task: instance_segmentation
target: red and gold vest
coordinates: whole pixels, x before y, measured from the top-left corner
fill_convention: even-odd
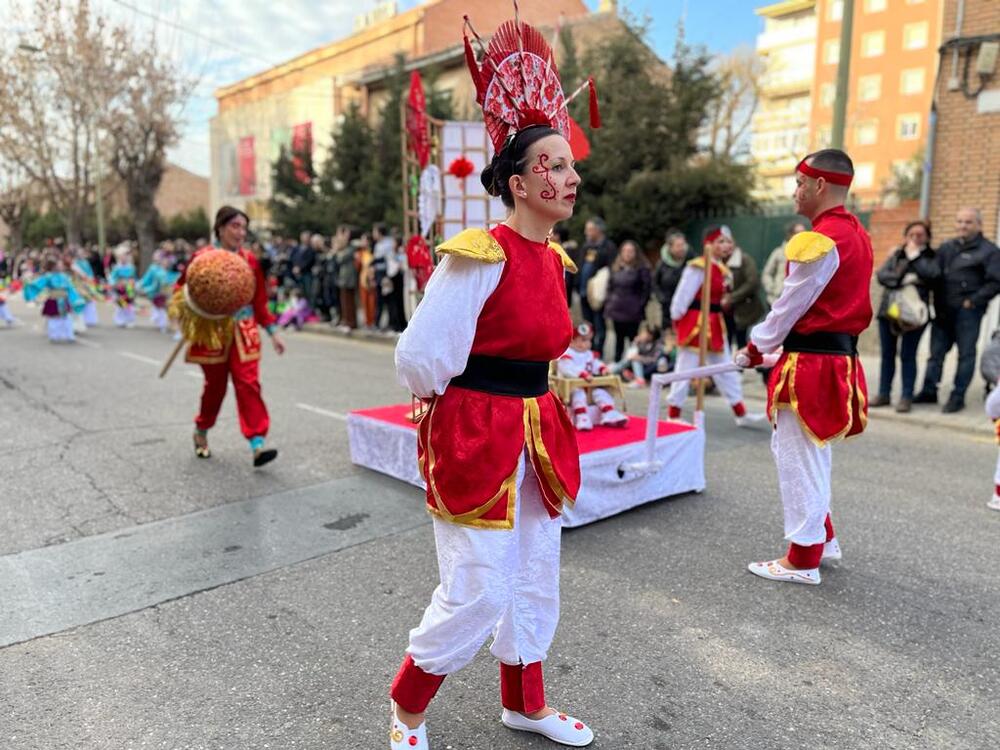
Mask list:
[[[701,303],[703,287],[700,286],[689,309],[674,324],[678,345],[697,349],[702,325]],[[710,305],[718,307],[721,303],[722,297],[730,290],[732,277],[729,268],[720,262],[713,259],[711,263],[710,280]],[[709,331],[708,350],[712,352],[724,352],[726,337],[726,327],[723,313],[717,310],[709,313]],[[704,258],[700,257],[689,261],[689,267],[704,269]]]
[[[771,374],[768,391],[768,411],[773,423],[779,409],[793,409],[804,431],[817,444],[861,434],[867,425],[867,385],[861,361],[858,356],[789,352],[780,358]],[[860,222],[840,205],[825,212],[815,219],[813,233],[802,233],[803,239],[810,234],[821,235],[805,255],[800,255],[795,237],[786,246],[788,261],[813,262],[835,249],[839,257],[838,269],[814,303],[792,328],[796,333],[807,334],[820,332],[841,333],[857,336],[871,323],[872,311],[869,288],[873,269],[873,253],[870,238]]]
[[[574,429],[562,404],[551,391],[537,398],[496,395],[451,384],[442,396],[435,398],[418,429],[418,456],[420,471],[427,485],[428,510],[444,520],[466,526],[505,529],[513,529],[516,505],[518,463],[525,448],[539,481],[546,509],[553,519],[575,500],[580,484],[579,456]],[[572,337],[572,325],[565,299],[564,268],[576,269],[559,246],[529,241],[503,224],[490,231],[468,229],[436,248],[439,253],[474,258],[483,262],[506,262],[497,287],[487,300],[479,316],[471,354],[547,363],[563,355]]]

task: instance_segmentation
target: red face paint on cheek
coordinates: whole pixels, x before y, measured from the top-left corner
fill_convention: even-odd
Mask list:
[[[550,167],[548,167],[549,155],[545,153],[540,153],[537,158],[537,163],[532,168],[532,173],[540,175],[547,185],[549,189],[540,191],[539,197],[544,200],[550,201],[556,198],[557,191],[551,179]]]

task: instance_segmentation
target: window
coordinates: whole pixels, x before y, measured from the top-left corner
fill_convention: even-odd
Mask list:
[[[867,121],[859,122],[855,125],[855,145],[873,145],[877,142],[878,136],[878,120]]]
[[[925,70],[922,68],[904,69],[901,74],[900,92],[904,95],[920,94],[924,91],[925,77]]]
[[[915,23],[905,24],[903,27],[903,49],[908,50],[921,49],[926,47],[928,43],[928,22],[924,21]]]
[[[899,140],[914,140],[919,137],[920,127],[922,118],[919,113],[901,114],[897,119],[897,135]]]
[[[822,127],[817,130],[816,147],[817,149],[828,148],[831,146],[832,140],[832,127]]]
[[[887,0],[865,0],[864,7],[866,13],[875,13],[885,11],[887,6]]]
[[[861,57],[875,57],[883,55],[885,50],[885,30],[869,32],[863,34],[861,40]]]
[[[852,183],[855,188],[871,188],[874,184],[874,179],[875,165],[872,163],[863,163],[859,164],[855,164],[854,178]]]
[[[873,74],[858,77],[858,100],[863,102],[874,101],[880,98],[881,94],[881,74]]]
[[[824,64],[830,64],[835,65],[839,63],[840,44],[838,39],[834,39],[824,41],[823,56]]]
[[[821,106],[826,107],[832,107],[835,101],[836,93],[836,84],[832,83],[824,83],[821,88],[820,95]]]
[[[843,0],[830,0],[827,4],[827,20],[834,22],[842,20],[843,8]]]

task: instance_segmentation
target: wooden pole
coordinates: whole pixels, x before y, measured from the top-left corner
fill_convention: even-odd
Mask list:
[[[710,243],[705,242],[703,246],[703,266],[704,276],[702,288],[699,326],[699,367],[706,366],[710,330],[711,284],[712,258],[710,250]],[[702,412],[704,404],[705,378],[701,377],[698,381],[697,389],[696,412]]]
[[[164,378],[181,350],[186,343],[183,338],[177,342],[177,343],[161,370],[159,374],[159,378]]]

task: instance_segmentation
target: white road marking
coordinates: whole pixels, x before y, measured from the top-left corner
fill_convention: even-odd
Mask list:
[[[184,373],[189,376],[197,379],[201,379],[203,374],[189,370]]]
[[[162,364],[159,360],[133,353],[124,351],[117,352],[122,356],[151,365],[158,366]]]
[[[89,341],[79,337],[77,337],[76,342],[81,345],[87,347],[101,349],[102,345],[92,341]]]
[[[347,415],[327,410],[317,407],[302,403],[296,403],[296,406],[301,409],[332,418],[337,420],[346,422],[348,418]]]

